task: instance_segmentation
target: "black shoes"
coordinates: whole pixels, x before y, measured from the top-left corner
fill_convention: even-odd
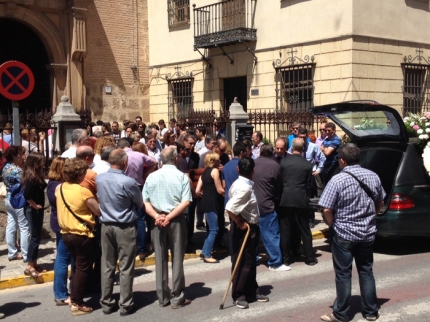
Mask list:
[[[319,260],[315,259],[312,261],[306,262],[306,265],[313,266],[317,264],[319,262],[317,261]]]
[[[257,295],[253,298],[246,298],[246,301],[249,302],[267,302],[269,301],[269,297],[267,296],[265,296],[261,294],[255,294]]]

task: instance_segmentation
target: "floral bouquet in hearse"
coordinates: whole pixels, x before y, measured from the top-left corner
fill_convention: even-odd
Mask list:
[[[420,113],[416,114],[411,113],[406,117],[403,120],[408,132],[409,137],[418,137],[418,145],[423,148],[423,160],[426,171],[430,174],[430,120],[430,112],[425,112],[421,114]]]

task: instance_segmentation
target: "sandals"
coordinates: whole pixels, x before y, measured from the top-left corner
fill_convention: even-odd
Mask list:
[[[47,271],[47,270],[42,268],[41,266],[37,265],[36,264],[35,269],[36,271],[40,273],[46,273]]]
[[[322,321],[331,322],[342,322],[342,321],[337,319],[332,312],[330,313],[328,313],[322,316],[321,315],[321,319]]]
[[[34,269],[28,269],[28,268],[24,270],[24,275],[32,277],[32,278],[36,279],[41,276],[42,276],[37,270],[33,268]]]
[[[16,254],[18,255],[12,258],[8,257],[8,260],[9,262],[15,260],[22,260],[23,258],[24,257],[20,254]]]
[[[67,306],[65,305],[69,306],[71,302],[70,303],[70,298],[69,298],[62,300],[54,299],[54,300],[56,304],[56,306]]]

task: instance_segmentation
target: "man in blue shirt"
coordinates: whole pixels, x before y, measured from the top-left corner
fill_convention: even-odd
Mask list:
[[[301,123],[296,121],[294,122],[293,123],[292,128],[291,132],[293,132],[288,136],[287,140],[288,146],[287,145],[287,150],[291,150],[292,145],[292,141],[296,138],[298,137],[298,132],[301,127]],[[310,140],[308,137],[307,141],[310,142]]]
[[[247,151],[247,147],[244,143],[240,142],[236,142],[233,147],[233,159],[228,162],[222,169],[222,183],[225,190],[224,206],[226,205],[229,199],[228,192],[230,188],[233,183],[239,176],[237,169],[239,160],[246,156]]]
[[[136,231],[137,209],[142,207],[143,203],[142,195],[136,181],[125,174],[128,164],[128,158],[126,152],[119,148],[111,152],[108,160],[111,166],[108,172],[100,174],[96,178],[97,190],[97,196],[99,200],[101,213],[100,219],[101,225],[101,245],[102,249],[101,270],[102,293],[100,301],[102,307],[103,313],[110,314],[117,310],[118,308],[112,295],[115,271],[118,259],[122,259],[119,261],[120,279],[120,315],[124,316],[134,313],[135,309],[133,299],[133,286],[136,246]]]
[[[332,170],[334,170],[338,160],[337,156],[338,154],[337,150],[342,143],[340,137],[336,135],[336,127],[334,123],[328,122],[325,126],[326,137],[320,147],[320,149],[326,158],[324,162],[323,167],[321,174],[322,178],[324,184],[326,184]]]
[[[373,172],[363,168],[359,165],[360,157],[360,150],[355,144],[349,143],[338,148],[339,167],[343,170],[329,181],[319,201],[319,205],[323,207],[323,218],[328,225],[333,227],[334,233],[331,248],[334,268],[336,276],[336,290],[337,296],[333,306],[333,311],[320,317],[324,321],[349,321],[352,317],[348,315],[350,307],[352,262],[355,258],[359,279],[363,317],[369,321],[376,321],[379,317],[379,307],[377,301],[375,281],[373,273],[373,248],[376,232],[376,217],[379,213],[385,197],[385,193],[378,176]],[[370,191],[366,192],[360,185],[358,181],[366,184]]]

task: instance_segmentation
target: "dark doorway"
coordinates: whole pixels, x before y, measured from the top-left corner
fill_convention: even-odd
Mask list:
[[[223,80],[224,90],[224,110],[228,110],[235,97],[237,97],[239,103],[243,106],[245,111],[247,111],[247,97],[248,99],[247,90],[247,77],[245,76],[243,77],[227,78]]]
[[[46,67],[49,62],[49,59],[45,48],[41,40],[35,32],[25,25],[10,19],[0,18],[0,65],[7,61],[14,60],[19,61],[25,64],[32,70],[35,80],[35,86],[31,95],[23,100],[19,101],[20,111],[22,113],[27,110],[30,112],[45,109],[51,110],[50,83],[49,72]],[[11,109],[12,105],[11,101],[0,95],[0,109],[2,113]]]

